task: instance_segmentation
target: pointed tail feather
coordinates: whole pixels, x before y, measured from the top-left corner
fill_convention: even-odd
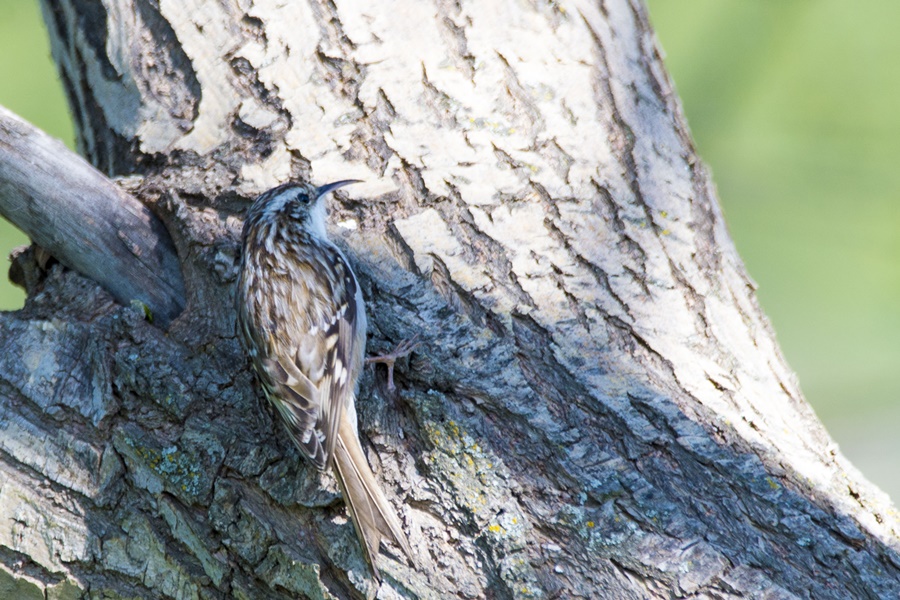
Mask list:
[[[402,529],[398,516],[386,498],[369,467],[358,440],[356,430],[349,421],[345,412],[341,417],[337,441],[334,454],[334,470],[350,515],[363,549],[365,557],[376,579],[381,579],[376,562],[380,542],[383,536],[400,547],[411,563],[415,564],[408,541]]]

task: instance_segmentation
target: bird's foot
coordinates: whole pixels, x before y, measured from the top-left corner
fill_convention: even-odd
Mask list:
[[[395,390],[393,375],[395,362],[399,359],[409,355],[412,352],[421,344],[418,340],[419,334],[413,335],[413,337],[403,341],[391,352],[387,354],[371,357],[365,359],[366,364],[373,364],[382,363],[386,365],[388,369],[387,388],[391,391]]]

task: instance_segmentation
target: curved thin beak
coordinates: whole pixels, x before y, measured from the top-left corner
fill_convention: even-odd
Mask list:
[[[356,183],[361,183],[361,180],[343,180],[331,183],[321,186],[317,188],[317,197],[321,198],[323,196],[335,190],[348,185]]]

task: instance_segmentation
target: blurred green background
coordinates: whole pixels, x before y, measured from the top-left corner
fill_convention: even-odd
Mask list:
[[[900,156],[900,36],[896,35],[900,6],[895,0],[871,0],[863,10],[843,0],[650,0],[651,15],[702,157],[712,168],[731,232],[752,276],[759,284],[759,297],[776,330],[782,347],[807,396],[844,452],[864,473],[896,498],[900,497],[900,295]],[[3,0],[0,6],[0,103],[72,146],[72,126],[52,62],[37,3]],[[20,307],[25,296],[3,278],[0,284],[0,309]],[[25,237],[4,222],[0,226],[0,254],[5,256],[13,246],[25,243]]]
[[[74,148],[74,131],[67,104],[54,64],[50,55],[49,42],[37,0],[0,0],[0,104],[55,137],[62,139],[70,148]],[[20,308],[25,300],[25,292],[8,281],[9,254],[12,248],[29,243],[26,236],[0,216],[0,310]]]
[[[649,0],[651,16],[702,158],[711,166],[731,233],[752,277],[757,281],[759,298],[778,335],[779,342],[809,401],[849,459],[896,500],[900,498],[900,184],[900,35],[900,1],[873,0],[862,6],[845,0]]]

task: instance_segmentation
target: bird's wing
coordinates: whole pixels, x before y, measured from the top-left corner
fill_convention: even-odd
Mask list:
[[[330,258],[326,264],[303,261],[305,255],[301,252],[291,270],[293,293],[284,301],[290,308],[279,320],[280,326],[269,330],[271,354],[260,362],[271,382],[271,399],[286,423],[290,435],[301,450],[320,469],[325,469],[332,461],[341,415],[352,398],[357,375],[355,365],[360,363],[363,350],[360,346],[358,310],[356,295],[357,283],[348,265],[338,251],[329,245],[318,248]]]

